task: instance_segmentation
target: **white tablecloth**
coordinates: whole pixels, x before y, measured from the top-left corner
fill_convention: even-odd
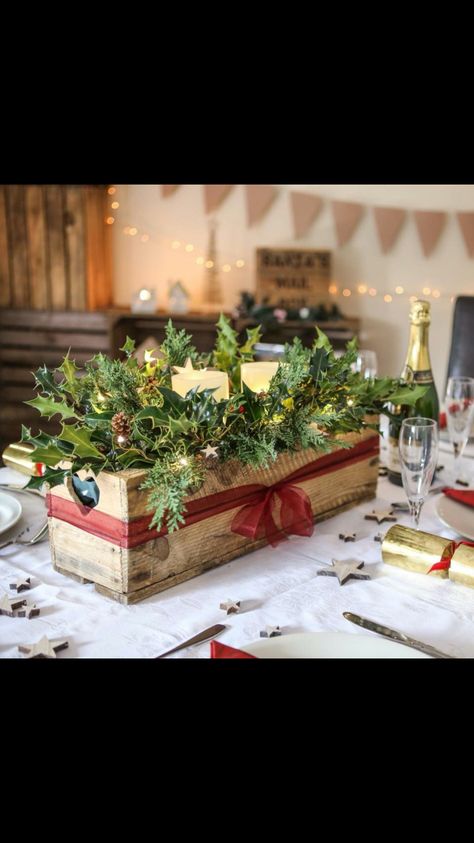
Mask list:
[[[22,595],[39,606],[42,614],[34,619],[0,616],[0,658],[23,658],[16,647],[21,643],[34,643],[44,635],[52,639],[67,638],[70,646],[57,658],[150,658],[218,622],[229,624],[219,640],[231,646],[245,648],[245,644],[257,640],[265,625],[280,626],[284,634],[313,631],[340,631],[368,635],[344,619],[342,613],[349,610],[401,630],[456,657],[474,657],[474,590],[449,581],[404,571],[382,563],[380,546],[373,537],[391,525],[364,520],[364,514],[405,497],[402,490],[380,477],[377,498],[316,526],[312,538],[293,537],[275,548],[265,547],[134,605],[125,607],[96,593],[92,584],[82,585],[52,570],[48,541],[26,548],[11,546],[0,551],[0,594],[14,595],[8,585],[18,577],[31,576],[33,588]],[[316,572],[333,558],[362,560],[373,579],[366,581],[349,580],[341,587],[335,577],[319,577]],[[455,534],[441,524],[435,510],[437,495],[428,498],[421,516],[421,530],[455,538]],[[25,516],[32,530],[44,519],[44,501],[20,495]],[[177,653],[169,658],[209,658],[209,642]],[[6,468],[0,470],[0,483],[25,483],[25,477]],[[241,613],[227,616],[218,605],[229,598],[242,603]],[[343,543],[338,537],[339,531],[357,533],[357,542]],[[407,514],[398,517],[400,524],[410,524]],[[451,460],[443,454],[443,461],[448,468]],[[10,535],[0,535],[0,544]],[[10,533],[17,534],[19,524]]]

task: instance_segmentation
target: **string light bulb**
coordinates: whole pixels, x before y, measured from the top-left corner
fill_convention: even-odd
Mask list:
[[[398,286],[395,288],[395,292],[399,295],[402,295],[404,292],[404,290],[403,286]]]
[[[115,201],[111,203],[111,208],[114,209],[118,209],[120,206],[118,201]]]
[[[335,284],[331,284],[329,287],[329,293],[333,295],[337,294],[338,290],[337,286]]]
[[[427,296],[431,295],[431,288],[427,286],[423,288],[423,294]]]
[[[386,294],[385,296],[384,294],[384,301],[388,303],[390,303],[392,300],[392,296],[390,294]]]
[[[212,268],[214,266],[214,262],[211,260],[207,260],[205,263],[205,267],[208,268]]]
[[[185,251],[190,253],[190,252],[194,251],[194,245],[192,244],[186,244],[185,249]]]
[[[125,226],[123,230],[123,232],[125,235],[129,235],[130,233],[130,226]]]
[[[116,187],[114,186],[110,186],[107,191],[108,194],[111,195],[115,194],[116,192]]]
[[[417,299],[418,298],[414,295],[413,295],[409,297],[409,301],[412,302],[416,301]]]
[[[230,264],[224,264],[222,267],[223,272],[229,272],[231,271],[231,267]]]
[[[367,286],[363,284],[362,284],[358,286],[358,293],[362,295],[366,293],[367,291]]]
[[[138,233],[138,229],[135,227],[130,227],[129,234],[130,236],[134,236]]]
[[[171,245],[173,249],[179,249],[181,245],[180,241],[176,240],[174,240]]]
[[[196,263],[199,265],[203,265],[204,263],[204,258],[201,256],[196,259]]]
[[[369,292],[368,290],[369,295],[373,297],[377,295],[377,290],[374,288],[369,288]]]
[[[434,298],[439,298],[440,296],[441,295],[439,290],[435,289],[432,292],[433,299]]]
[[[147,234],[142,234],[140,238],[141,242],[148,242],[149,238],[149,235]]]
[[[110,216],[106,218],[106,222],[108,225],[112,225],[115,221],[115,218],[112,216]]]
[[[346,288],[344,290],[343,288],[342,294],[344,297],[348,297],[352,294],[350,289]]]
[[[245,263],[246,262],[242,259],[240,259],[236,261],[236,267],[239,268],[240,268],[244,267]]]

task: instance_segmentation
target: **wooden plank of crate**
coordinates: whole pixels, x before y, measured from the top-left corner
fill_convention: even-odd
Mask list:
[[[28,239],[28,263],[30,283],[30,305],[33,309],[46,310],[50,307],[50,294],[48,274],[46,246],[46,220],[43,187],[39,185],[28,185],[24,188],[25,192],[26,222]]]
[[[12,305],[12,294],[10,284],[9,252],[8,243],[7,215],[6,194],[7,186],[0,185],[0,308],[4,307],[8,307]]]
[[[63,191],[61,185],[46,185],[45,190],[47,221],[47,239],[48,259],[51,288],[51,305],[54,310],[67,310],[69,305],[67,286],[65,254]]]
[[[14,307],[30,307],[30,296],[28,274],[27,243],[24,187],[20,185],[8,185],[7,190],[7,205],[9,240],[9,244],[11,252],[11,260],[10,265],[13,276],[12,281],[13,301]]]
[[[82,186],[68,185],[65,188],[65,226],[66,248],[66,261],[68,278],[70,307],[72,311],[84,311],[86,307],[86,277],[85,244],[84,198]]]

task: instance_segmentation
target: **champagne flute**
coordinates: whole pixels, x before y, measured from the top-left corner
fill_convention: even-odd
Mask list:
[[[447,424],[449,436],[454,451],[453,474],[453,482],[457,481],[461,475],[462,454],[470,435],[474,414],[474,379],[467,377],[452,377],[448,380],[445,403]]]
[[[399,452],[403,485],[407,497],[414,528],[419,530],[420,513],[433,478],[437,463],[438,453],[438,423],[430,418],[416,417],[405,419],[402,423],[399,441]]]
[[[357,358],[355,366],[355,371],[360,373],[364,379],[374,378],[377,374],[377,357],[374,351],[366,349],[360,349]]]

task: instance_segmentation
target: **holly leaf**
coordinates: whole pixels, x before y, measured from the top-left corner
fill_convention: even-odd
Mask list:
[[[62,398],[62,396],[57,384],[54,379],[53,371],[50,370],[44,365],[38,368],[36,372],[32,373],[35,379],[35,388],[39,387],[42,392],[50,396],[56,395],[57,397]]]
[[[45,465],[54,467],[68,456],[53,442],[49,442],[49,445],[38,445],[31,453],[30,458],[35,462],[40,462],[45,464]]]
[[[102,411],[104,412],[91,413],[86,415],[84,420],[86,424],[91,427],[95,427],[101,423],[101,422],[105,422],[109,423],[112,419],[114,415],[114,411]]]
[[[120,350],[125,352],[128,358],[132,355],[135,350],[135,344],[136,346],[135,340],[134,340],[127,335],[126,340],[124,344],[120,349]]]
[[[312,355],[310,363],[310,373],[317,385],[322,375],[329,367],[329,351],[323,346],[319,346]]]
[[[153,464],[154,460],[146,458],[144,454],[139,449],[129,449],[118,456],[117,461],[121,464],[122,468],[130,468],[131,466],[142,467],[147,467]]]
[[[419,399],[425,395],[428,387],[420,385],[413,387],[402,387],[398,390],[390,394],[386,400],[395,405],[406,405],[413,406]]]
[[[159,387],[159,391],[162,395],[164,399],[164,403],[163,408],[166,410],[172,410],[179,415],[185,411],[186,407],[186,401],[177,393],[166,387]]]
[[[147,406],[138,412],[135,416],[135,421],[150,419],[152,420],[152,427],[161,426],[169,427],[169,414],[163,412],[162,408],[158,408],[154,406]]]
[[[169,427],[170,431],[173,435],[180,434],[186,434],[195,424],[187,418],[185,414],[181,414],[181,416],[177,419],[169,416]]]
[[[68,392],[75,398],[79,392],[79,384],[75,373],[80,370],[76,366],[74,361],[70,359],[68,351],[60,367],[58,367],[58,371],[62,372],[64,376],[64,379],[61,384],[62,389]]]
[[[312,348],[317,349],[325,349],[329,353],[333,351],[332,346],[329,339],[325,333],[316,325],[317,337]]]
[[[51,398],[42,396],[37,396],[36,398],[25,402],[24,403],[37,409],[41,415],[49,419],[58,413],[62,419],[77,418],[75,411],[71,408],[63,401],[57,402]]]
[[[261,326],[258,326],[252,329],[247,329],[247,339],[245,343],[240,347],[240,352],[241,356],[245,356],[249,355],[253,356],[255,344],[260,340],[262,335]]]
[[[59,438],[74,445],[73,454],[81,458],[94,457],[100,460],[105,460],[104,455],[99,451],[91,441],[92,432],[86,428],[73,425],[63,425]]]
[[[44,483],[48,483],[50,487],[52,487],[63,484],[66,476],[70,474],[70,469],[56,469],[46,468],[45,474],[42,476],[31,477],[25,488],[42,490]]]

